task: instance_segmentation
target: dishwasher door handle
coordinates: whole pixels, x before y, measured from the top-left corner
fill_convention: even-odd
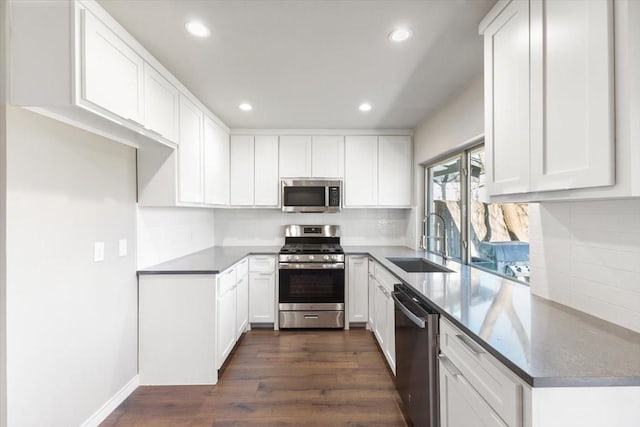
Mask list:
[[[391,295],[393,299],[395,304],[414,324],[423,329],[426,327],[427,320],[423,318],[418,316],[408,309],[396,296],[396,292],[392,292]]]

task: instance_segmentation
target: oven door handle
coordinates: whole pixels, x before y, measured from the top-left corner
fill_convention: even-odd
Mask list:
[[[399,300],[397,296],[396,297],[397,292],[392,292],[391,295],[393,299],[395,304],[403,313],[406,316],[415,324],[419,327],[423,329],[426,327],[427,320],[424,318],[418,316],[411,311]]]
[[[279,269],[281,270],[285,269],[296,270],[344,270],[344,263],[279,263]]]

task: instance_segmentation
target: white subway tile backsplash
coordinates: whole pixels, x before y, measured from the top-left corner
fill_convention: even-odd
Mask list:
[[[532,293],[572,307],[636,331],[640,332],[640,199],[580,202],[542,203],[530,210],[530,235],[534,237],[530,240],[531,286]]]

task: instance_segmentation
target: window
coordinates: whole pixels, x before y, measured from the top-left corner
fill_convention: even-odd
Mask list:
[[[427,165],[426,172],[427,185],[426,210],[427,250],[431,252],[442,253],[446,234],[446,247],[448,256],[470,265],[525,282],[529,282],[529,234],[528,205],[516,203],[490,203],[485,186],[484,147],[480,145],[459,153],[442,161]],[[440,218],[444,219],[444,230]]]

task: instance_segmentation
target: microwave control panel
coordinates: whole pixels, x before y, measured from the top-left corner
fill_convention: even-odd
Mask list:
[[[330,188],[329,186],[329,201],[328,206],[340,206],[340,194],[339,187],[335,186],[331,186]]]

